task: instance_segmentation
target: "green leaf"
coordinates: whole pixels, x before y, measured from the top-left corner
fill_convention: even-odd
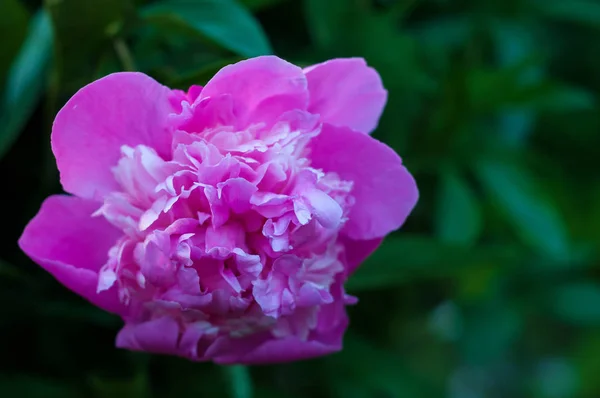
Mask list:
[[[179,77],[169,82],[169,87],[178,88],[185,90],[192,85],[204,85],[222,68],[233,63],[236,63],[242,59],[238,57],[232,58],[224,59],[208,64],[197,70]]]
[[[138,371],[134,376],[128,379],[111,379],[94,375],[90,377],[90,384],[94,393],[93,396],[97,398],[145,398],[150,396],[151,392],[150,384],[148,379],[148,375],[146,371]]]
[[[600,29],[600,4],[594,0],[571,0],[567,1],[561,0],[537,0],[536,7],[541,14],[554,19],[571,22]]]
[[[432,393],[436,387],[427,384],[422,377],[402,360],[401,356],[392,352],[388,349],[383,349],[364,339],[354,334],[348,334],[344,340],[344,348],[340,353],[324,358],[324,376],[329,383],[331,397],[395,397],[440,396]]]
[[[449,342],[456,341],[461,336],[464,326],[460,307],[452,301],[445,301],[434,309],[431,313],[429,319],[429,328],[440,340]]]
[[[463,359],[474,365],[483,365],[506,357],[522,332],[522,318],[516,309],[511,306],[509,302],[504,302],[495,300],[476,303],[474,308],[466,312],[464,332],[460,339],[459,344]]]
[[[600,326],[600,285],[590,282],[582,282],[580,283],[574,283],[562,286],[555,291],[552,302],[554,313],[563,320],[573,324],[584,326]]]
[[[0,42],[0,89],[2,89],[6,75],[13,61],[13,59],[18,52],[25,37],[27,32],[28,18],[29,17],[26,9],[19,0],[3,0],[0,4],[0,36],[3,38]]]
[[[3,396],[16,397],[41,398],[70,398],[81,397],[81,392],[76,390],[72,384],[60,383],[53,380],[25,375],[16,375],[18,376],[4,377],[0,378],[0,391],[2,391]]]
[[[241,0],[241,4],[250,9],[251,10],[259,10],[273,6],[277,4],[279,4],[290,0]]]
[[[435,50],[440,56],[447,57],[446,50],[462,45],[468,38],[471,26],[471,20],[464,15],[455,15],[436,18],[431,18],[425,21],[418,23],[415,27],[411,28],[411,32],[419,42],[426,46],[423,50],[428,51]]]
[[[196,1],[184,0],[164,0],[159,2],[150,4],[141,10],[142,17],[149,21],[163,22],[170,21],[178,25],[182,25],[201,35],[211,39],[225,48],[241,55],[250,57],[268,54],[273,52],[262,28],[249,11],[233,0],[200,0]]]
[[[135,39],[127,41],[131,47],[132,56],[138,68],[161,82],[173,87],[172,84],[177,84],[191,75],[223,60],[234,58],[231,52],[217,45],[187,28],[162,21],[159,23],[145,24],[135,30]],[[188,90],[190,83],[184,87],[176,86],[183,89]],[[236,55],[236,61],[245,58]],[[196,81],[190,84],[202,84]]]
[[[518,64],[536,51],[535,30],[530,26],[519,23],[507,22],[501,20],[495,23],[492,30],[497,56],[502,67],[506,68]],[[498,130],[504,141],[513,146],[523,146],[530,136],[533,128],[536,116],[532,109],[516,109],[503,111],[498,120]],[[542,80],[545,73],[544,65],[540,63],[539,65],[532,65],[518,74],[515,84],[520,87],[538,83]]]
[[[359,13],[354,1],[342,0],[331,0],[327,1],[315,0],[304,0],[305,11],[307,15],[307,21],[309,25],[309,30],[316,44],[325,49],[333,48],[341,43],[344,32],[352,32],[349,28],[353,22],[358,19]]]
[[[535,97],[537,92],[531,90],[531,84],[524,84],[523,77],[531,73],[531,71],[539,68],[540,62],[539,55],[533,52],[529,56],[502,68],[476,68],[469,70],[467,77],[467,85],[470,101],[477,110],[483,111],[496,110],[503,107],[515,106],[517,104],[521,105],[525,101]]]
[[[400,15],[410,7],[411,1],[398,4],[398,12],[378,13],[366,2],[354,0],[305,0],[304,4],[307,17],[308,27],[315,45],[331,54],[342,56],[351,56],[359,54],[367,59],[382,75],[386,84],[421,86],[428,84],[427,80],[418,64],[416,40],[412,37],[398,29],[397,23]]]
[[[230,366],[223,366],[222,368],[230,386],[231,390],[231,398],[252,398],[253,394],[253,389],[251,376],[248,367],[241,365],[232,365]]]
[[[10,148],[30,116],[44,91],[44,85],[47,75],[51,57],[52,41],[52,33],[48,17],[45,12],[39,12],[31,19],[28,35],[22,47],[9,72],[6,86],[2,100],[2,104],[0,116],[0,157]]]
[[[568,260],[570,248],[565,223],[551,199],[536,182],[536,178],[530,173],[528,169],[517,163],[488,157],[477,161],[475,171],[491,202],[495,204],[514,228],[523,241],[542,253],[558,260]]]
[[[394,237],[387,238],[379,249],[365,261],[351,277],[347,284],[348,289],[352,292],[393,287],[420,278],[443,278],[456,275],[474,266],[493,263],[507,267],[519,260],[519,252],[507,247],[479,246],[475,248],[445,244],[429,237],[423,236],[404,236],[400,238]]]
[[[587,89],[576,87],[571,85],[553,82],[530,86],[522,91],[516,99],[515,104],[520,104],[527,108],[530,108],[537,111],[554,112],[569,112],[581,110],[593,110],[598,99]]]
[[[537,364],[537,368],[535,384],[535,395],[544,398],[558,398],[580,396],[577,393],[579,386],[580,378],[572,363],[564,358],[545,358]]]
[[[437,82],[433,81],[428,74],[428,68],[423,65],[420,47],[414,37],[398,27],[401,14],[411,7],[412,1],[397,2],[392,11],[379,13],[374,7],[371,1],[351,0],[303,0],[309,32],[312,38],[313,47],[317,48],[322,58],[347,57],[361,56],[380,74],[385,86],[390,92],[389,100],[375,135],[396,149],[406,145],[407,133],[417,121],[420,104],[424,99],[423,92],[435,92]],[[383,130],[389,133],[386,137],[379,135]]]
[[[596,98],[589,90],[552,80],[544,79],[535,76],[541,67],[536,56],[530,56],[515,64],[499,69],[476,69],[469,72],[468,79],[468,85],[470,101],[477,111],[482,111],[514,109],[542,112],[568,112],[576,110],[582,110],[593,109],[596,103]]]
[[[481,211],[479,203],[472,190],[464,179],[455,170],[447,169],[442,172],[441,178],[440,191],[437,199],[436,232],[437,236],[444,242],[455,244],[469,245],[474,244],[481,232]]]
[[[115,51],[114,45],[120,39],[119,35],[125,22],[126,12],[131,5],[129,0],[46,0],[45,5],[51,19],[55,37],[55,74],[53,83],[69,95],[96,78],[95,73],[100,62],[104,60],[107,51]]]
[[[573,349],[573,365],[575,365],[580,385],[580,396],[594,397],[600,389],[600,381],[597,377],[597,373],[600,366],[600,355],[590,355],[590,353],[596,353],[600,352],[600,336],[595,328],[590,328],[586,332],[579,334],[578,338]],[[575,394],[570,396],[576,396]]]

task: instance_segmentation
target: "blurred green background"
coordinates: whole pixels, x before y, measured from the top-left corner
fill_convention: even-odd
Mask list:
[[[586,0],[111,0],[0,0],[0,157],[2,233],[0,249],[0,395],[4,397],[235,397],[358,397],[539,398],[600,397],[600,183],[598,161],[600,153],[600,1]],[[121,322],[67,291],[20,252],[15,241],[46,195],[61,192],[49,141],[51,121],[64,102],[82,85],[116,70],[140,70],[175,88],[205,83],[223,64],[271,52],[302,66],[336,57],[362,56],[380,72],[389,91],[389,103],[375,135],[398,151],[416,178],[422,195],[418,206],[402,230],[388,237],[383,246],[348,282],[348,291],[361,297],[358,305],[349,309],[351,323],[342,353],[315,360],[272,366],[228,368],[118,350],[112,345]]]

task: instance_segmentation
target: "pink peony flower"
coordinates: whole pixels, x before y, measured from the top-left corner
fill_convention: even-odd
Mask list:
[[[340,350],[348,322],[344,306],[356,301],[344,293],[343,282],[378,245],[386,234],[400,227],[418,200],[416,184],[393,150],[368,135],[376,126],[387,97],[378,74],[361,59],[337,59],[302,69],[273,56],[253,58],[221,69],[205,87],[193,86],[186,92],[171,90],[141,73],[115,73],[92,83],[77,92],[57,115],[52,132],[52,145],[64,189],[74,196],[59,195],[48,197],[19,240],[20,248],[67,287],[103,309],[120,315],[126,324],[115,339],[118,347],[223,363],[259,363],[288,361],[323,355]]]

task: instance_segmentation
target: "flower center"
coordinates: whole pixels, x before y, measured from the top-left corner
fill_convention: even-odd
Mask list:
[[[178,130],[173,133],[172,159],[163,159],[151,148],[141,145],[122,148],[122,156],[113,172],[122,189],[107,196],[101,208],[96,212],[123,231],[123,236],[109,252],[109,259],[100,272],[98,292],[116,285],[122,302],[134,308],[132,321],[141,322],[168,314],[186,325],[203,328],[205,333],[227,333],[233,337],[268,329],[275,333],[307,335],[320,306],[333,301],[331,288],[344,270],[340,257],[342,248],[335,242],[352,204],[352,183],[310,167],[307,144],[319,131],[318,127],[308,130],[292,130],[289,124],[279,123],[269,128],[258,124],[239,132],[229,127],[220,127],[195,133]],[[296,330],[293,326],[300,317],[305,330]]]

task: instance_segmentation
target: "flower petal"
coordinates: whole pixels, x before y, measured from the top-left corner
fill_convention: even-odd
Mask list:
[[[308,82],[310,97],[309,112],[321,115],[322,121],[337,126],[346,126],[356,131],[370,133],[377,125],[387,100],[387,92],[383,87],[381,79],[376,71],[368,66],[363,58],[347,58],[330,60],[304,69]]]
[[[313,358],[341,351],[344,332],[348,323],[345,314],[342,319],[337,319],[335,327],[324,332],[315,331],[309,340],[304,340],[297,336],[288,336],[280,338],[269,337],[265,334],[252,335],[242,338],[221,337],[207,350],[208,358],[219,364],[245,364],[249,365],[258,364],[281,363]],[[225,353],[222,355],[218,355],[219,350]]]
[[[346,266],[346,272],[348,276],[352,274],[380,245],[383,240],[382,238],[378,238],[370,240],[354,240],[344,236],[340,237],[340,242],[345,246]]]
[[[322,132],[311,141],[312,166],[328,172],[337,172],[342,179],[355,182],[351,194],[355,199],[355,203],[350,211],[349,218],[343,230],[349,238],[359,240],[368,240],[382,237],[401,226],[416,204],[419,195],[414,179],[402,164],[401,158],[388,146],[369,136],[344,127],[340,127],[324,124]]]
[[[296,109],[305,110],[308,104],[308,95],[306,78],[300,68],[275,56],[262,56],[243,61],[224,67],[205,86],[200,96],[201,99],[226,94],[231,95],[234,101],[234,113],[238,118],[239,127],[243,128],[252,123],[262,123],[273,124],[283,112]]]
[[[118,189],[111,170],[120,157],[120,149],[123,145],[134,146],[142,144],[152,147],[163,157],[169,154],[171,137],[167,130],[168,115],[174,111],[169,101],[171,90],[142,73],[124,72],[111,74],[80,89],[59,112],[54,122],[52,134],[52,147],[61,177],[61,183],[66,191],[81,197],[101,199],[106,193]]]
[[[46,199],[37,215],[29,222],[19,240],[19,246],[26,254],[50,273],[65,286],[106,311],[122,314],[126,311],[119,301],[115,287],[97,294],[98,271],[108,259],[108,251],[122,233],[111,225],[104,218],[90,216],[101,204],[92,201],[65,195],[55,195]]]
[[[257,364],[280,363],[313,358],[333,353],[342,350],[343,336],[348,324],[348,320],[341,294],[341,284],[332,288],[337,300],[330,304],[321,306],[318,316],[316,329],[312,330],[307,340],[294,335],[277,338],[268,332],[251,335],[241,338],[235,338],[224,336],[216,340],[206,352],[206,359],[213,359],[215,363],[226,364]]]
[[[241,357],[233,355],[228,355],[214,358],[214,362],[221,364],[245,364],[249,365],[256,364],[283,363],[312,358],[330,354],[341,350],[342,346],[341,342],[342,338],[342,334],[340,334],[338,343],[330,344],[314,340],[304,341],[295,336],[291,336],[279,339],[268,340],[257,348]]]
[[[170,317],[162,317],[153,320],[137,324],[126,324],[119,332],[116,339],[116,347],[121,348],[138,351],[144,351],[152,353],[163,354],[181,355],[178,347],[179,331],[179,326],[176,320]]]

